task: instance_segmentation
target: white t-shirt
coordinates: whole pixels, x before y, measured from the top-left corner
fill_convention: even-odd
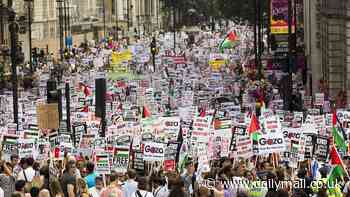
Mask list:
[[[25,178],[23,169],[18,175],[17,180],[22,180],[30,182],[32,182],[32,181],[36,174],[36,171],[31,167],[27,167],[29,168],[25,169],[26,178]],[[27,181],[26,179],[27,177]]]
[[[4,197],[4,192],[2,188],[0,186],[0,197]]]
[[[97,190],[96,187],[93,187],[89,189],[89,194],[93,197],[99,197],[102,190]]]
[[[161,186],[163,187],[158,187],[153,193],[154,197],[168,197],[170,192],[167,187],[168,186]]]
[[[138,190],[132,194],[131,197],[154,197],[152,193],[144,190]],[[137,191],[140,191],[138,192],[142,195],[141,196],[137,195]]]

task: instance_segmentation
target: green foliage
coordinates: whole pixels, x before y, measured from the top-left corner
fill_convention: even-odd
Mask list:
[[[188,9],[196,9],[196,15],[200,15],[204,16],[202,19],[209,23],[209,18],[213,17],[216,19],[226,19],[233,20],[239,18],[239,19],[248,20],[251,24],[254,20],[254,0],[163,0],[164,4],[164,11],[170,11],[175,2],[175,8],[180,15],[184,17],[188,16]],[[261,2],[262,12],[268,13],[268,4],[269,0],[256,0]]]

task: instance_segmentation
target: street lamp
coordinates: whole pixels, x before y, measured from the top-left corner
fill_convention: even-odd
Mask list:
[[[12,73],[11,78],[12,82],[13,100],[13,108],[14,122],[17,126],[17,131],[18,129],[19,124],[18,117],[18,90],[17,69],[17,61],[18,63],[17,57],[18,53],[17,46],[18,38],[19,26],[17,22],[16,21],[16,14],[14,10],[10,7],[12,5],[8,5],[9,7],[7,8],[9,24],[9,29],[11,41],[11,55],[12,67],[11,65]]]
[[[33,68],[32,55],[32,34],[31,30],[32,20],[32,12],[34,0],[24,0],[27,4],[26,3],[28,15],[28,31],[29,47],[29,59],[30,71],[33,72]]]
[[[173,6],[173,28],[174,44],[174,54],[176,54],[176,17],[175,13],[176,14],[175,12],[176,0],[172,0]]]
[[[59,22],[59,28],[60,44],[60,57],[62,61],[63,59],[63,23],[62,8],[62,4],[64,0],[56,0],[56,1],[58,5],[59,14],[58,12]]]

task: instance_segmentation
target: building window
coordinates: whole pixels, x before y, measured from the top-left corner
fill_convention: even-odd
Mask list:
[[[47,25],[43,25],[43,37],[46,38],[50,37],[49,34],[49,30],[48,23]]]
[[[55,38],[56,36],[56,34],[55,27],[51,27],[50,30],[50,36],[51,38]]]

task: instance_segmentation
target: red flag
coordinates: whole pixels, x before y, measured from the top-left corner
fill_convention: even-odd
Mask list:
[[[335,126],[337,123],[336,111],[334,109],[332,117],[332,126]]]
[[[84,105],[84,108],[80,111],[83,112],[89,112],[89,109],[87,104],[85,107]]]
[[[151,112],[149,110],[145,105],[143,108],[143,118],[147,118],[151,116]]]
[[[342,165],[342,161],[340,157],[338,152],[337,151],[335,146],[333,145],[330,152],[330,161],[332,165]]]
[[[237,40],[237,36],[235,32],[230,32],[228,35],[228,40],[232,41],[236,41]]]
[[[205,117],[206,115],[206,110],[204,109],[200,112],[199,116],[200,114],[200,117]]]
[[[86,97],[87,97],[91,95],[91,91],[90,88],[85,85],[83,85],[84,91],[83,89],[85,96]]]
[[[255,114],[252,114],[250,125],[249,124],[248,130],[249,134],[251,134],[259,130],[260,130],[260,126],[258,122],[257,118]]]
[[[60,148],[56,147],[54,150],[54,156],[55,158],[59,158],[60,154]]]

